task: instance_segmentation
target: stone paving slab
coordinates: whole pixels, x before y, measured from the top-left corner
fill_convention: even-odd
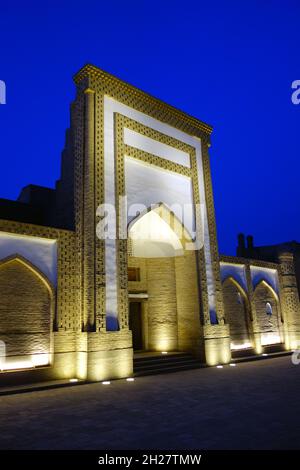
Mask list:
[[[292,365],[290,357],[280,357],[264,361],[242,363],[234,367],[197,369],[178,373],[138,378],[133,382],[113,381],[107,386],[97,383],[68,388],[31,392],[24,394],[0,397],[0,449],[7,449],[156,449],[300,449],[300,366]]]

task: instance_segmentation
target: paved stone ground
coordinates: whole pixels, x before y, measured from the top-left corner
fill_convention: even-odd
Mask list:
[[[0,449],[156,449],[300,449],[300,366],[292,365],[290,356],[241,364],[234,368],[227,366],[222,369],[210,368],[157,376],[139,378],[133,383],[117,381],[108,386],[100,384],[82,385],[75,387],[0,397]]]

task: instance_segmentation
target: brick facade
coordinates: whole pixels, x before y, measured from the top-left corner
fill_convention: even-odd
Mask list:
[[[28,377],[100,380],[131,376],[133,369],[132,333],[130,327],[131,302],[140,303],[144,349],[154,351],[189,351],[201,361],[211,365],[230,362],[233,350],[246,346],[260,354],[278,335],[279,344],[290,350],[300,338],[299,303],[292,260],[288,254],[275,263],[230,257],[219,258],[209,156],[211,127],[204,123],[152,97],[93,66],[87,65],[75,77],[77,92],[71,107],[71,128],[67,131],[65,148],[62,154],[61,177],[53,191],[35,187],[24,190],[11,217],[8,203],[0,205],[0,234],[16,234],[19,246],[33,240],[54,240],[57,244],[57,285],[53,285],[45,273],[18,252],[10,253],[11,259],[0,258],[0,333],[8,345],[7,353],[11,360],[17,355],[19,362],[31,356],[32,366],[28,368]],[[194,218],[198,222],[195,240],[185,235],[177,238],[183,252],[178,256],[134,257],[132,251],[132,240],[120,235],[120,228],[128,221],[118,204],[119,197],[128,195],[125,176],[129,158],[142,168],[157,168],[166,180],[175,174],[179,181],[190,182],[192,190],[188,196],[195,210]],[[115,229],[116,239],[101,239],[96,235],[101,216],[98,207],[104,203],[112,203],[116,209]],[[129,145],[124,138],[124,129],[134,133],[145,142],[152,142],[153,152],[148,151],[140,145]],[[153,198],[149,203],[156,204],[156,213],[168,213],[166,201]],[[32,358],[46,352],[49,356],[49,364],[36,364]],[[170,226],[185,224],[170,210]],[[180,159],[183,154],[186,160],[174,161],[170,148]],[[137,278],[132,270],[128,281],[128,268],[137,268]],[[0,381],[5,382],[7,374],[4,370],[0,375]],[[134,224],[141,216],[138,212],[130,224]],[[22,203],[29,207],[24,217]]]

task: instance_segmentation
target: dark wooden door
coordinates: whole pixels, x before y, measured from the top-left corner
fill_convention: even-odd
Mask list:
[[[142,321],[141,302],[129,302],[129,328],[132,332],[133,344],[133,350],[143,350],[143,338]]]

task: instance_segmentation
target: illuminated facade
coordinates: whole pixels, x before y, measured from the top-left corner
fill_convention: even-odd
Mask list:
[[[86,65],[75,77],[77,96],[71,108],[71,123],[62,157],[62,173],[54,191],[30,186],[24,189],[17,203],[2,201],[0,228],[0,338],[2,342],[1,381],[13,376],[44,379],[71,378],[98,380],[126,377],[133,375],[134,351],[181,351],[191,353],[198,361],[213,365],[229,362],[236,352],[246,351],[261,354],[270,347],[293,349],[300,338],[300,317],[298,293],[295,280],[292,256],[286,252],[280,255],[277,263],[219,256],[217,242],[209,157],[211,127],[152,97],[91,65]]]

